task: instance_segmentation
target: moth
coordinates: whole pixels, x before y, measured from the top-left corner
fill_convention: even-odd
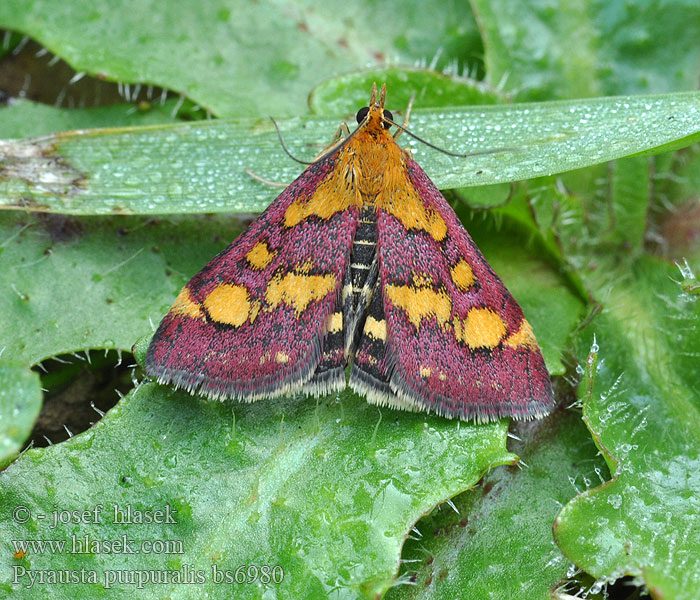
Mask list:
[[[211,261],[184,286],[152,338],[145,363],[147,373],[161,382],[215,399],[254,401],[298,392],[321,396],[350,387],[373,403],[406,410],[433,412],[446,417],[483,422],[505,417],[538,418],[551,411],[554,401],[549,375],[531,327],[521,309],[471,239],[451,207],[410,154],[395,141],[404,129],[384,107],[387,88],[373,85],[369,105],[357,113],[358,126],[308,166],[236,240]]]

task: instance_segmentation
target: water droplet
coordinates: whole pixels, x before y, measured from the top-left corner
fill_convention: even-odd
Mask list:
[[[622,503],[622,497],[618,494],[613,494],[608,497],[608,502],[613,508],[618,509],[619,509]]]

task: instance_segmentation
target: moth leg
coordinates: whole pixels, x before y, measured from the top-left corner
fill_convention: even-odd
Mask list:
[[[415,98],[415,92],[411,97],[405,112],[404,119],[402,125],[402,127],[397,129],[393,136],[394,140],[397,140],[403,131],[403,128],[407,128],[409,124],[410,115]]]
[[[332,137],[331,141],[326,145],[324,149],[319,152],[314,158],[312,162],[314,162],[320,157],[326,154],[350,135],[350,131],[348,125],[343,121],[339,126],[335,133]]]
[[[324,150],[324,151],[328,149],[334,145],[339,141],[350,135],[350,131],[348,126],[345,122],[341,122],[338,128],[332,137],[331,140]]]
[[[336,139],[335,141],[339,140],[341,136],[345,137],[349,136],[351,132],[350,131],[348,126],[346,122],[342,122],[339,127],[335,135]]]

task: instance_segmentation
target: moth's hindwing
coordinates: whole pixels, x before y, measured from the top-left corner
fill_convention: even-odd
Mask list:
[[[337,319],[343,282],[357,225],[358,211],[351,198],[338,192],[335,156],[330,156],[305,170],[239,238],[210,262],[187,283],[156,331],[147,354],[146,371],[163,383],[169,383],[216,398],[235,398],[249,401],[302,389],[323,362],[327,375],[316,389],[323,391],[345,387],[345,357],[335,351],[338,337],[342,338],[342,322]]]

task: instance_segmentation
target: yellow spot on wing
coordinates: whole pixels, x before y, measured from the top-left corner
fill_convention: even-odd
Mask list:
[[[307,202],[302,199],[295,200],[287,209],[285,213],[284,226],[288,228],[298,224],[310,216],[314,215],[326,220],[338,211],[342,209],[339,202],[335,201],[319,189],[312,196]]]
[[[280,364],[284,364],[290,361],[290,356],[285,353],[280,351],[276,353],[275,357],[275,361]]]
[[[493,348],[498,345],[503,338],[506,332],[506,328],[504,323],[500,317],[492,310],[487,308],[472,308],[469,312],[463,324],[462,339],[470,348]]]
[[[246,259],[252,269],[261,270],[268,266],[277,253],[275,250],[271,252],[265,242],[257,242],[247,254]]]
[[[520,327],[518,331],[508,337],[503,343],[509,347],[516,348],[520,346],[524,346],[530,349],[536,349],[538,346],[533,332],[531,326],[527,320],[523,319]]]
[[[353,153],[346,150],[342,152],[332,171],[319,185],[310,197],[300,197],[293,201],[285,211],[284,224],[286,228],[293,227],[311,216],[315,216],[327,220],[338,212],[342,212],[354,204],[360,206],[359,194],[352,184],[352,179],[347,176],[352,169]]]
[[[384,187],[377,200],[377,205],[396,217],[406,229],[418,229],[426,231],[437,241],[441,241],[445,238],[447,231],[447,225],[439,214],[425,205],[408,177],[403,161],[398,159],[391,161],[387,161],[386,170],[384,177]]]
[[[279,274],[269,282],[266,292],[266,300],[271,308],[275,308],[283,302],[294,307],[298,316],[305,310],[311,301],[319,300],[323,298],[336,288],[334,274],[320,275],[310,275],[288,272],[281,278]]]
[[[435,316],[442,326],[449,320],[452,306],[450,298],[444,292],[426,288],[415,288],[407,286],[398,286],[391,284],[386,286],[386,294],[390,301],[396,306],[403,309],[412,323],[418,328],[422,319]]]
[[[180,292],[169,312],[174,315],[185,316],[193,318],[204,318],[204,315],[199,305],[192,300],[190,292],[188,288],[184,287]]]
[[[342,331],[343,327],[343,315],[339,312],[334,312],[329,318],[328,325],[327,329],[328,333],[334,333]]]
[[[374,338],[382,341],[386,340],[386,319],[378,320],[374,319],[372,316],[368,316],[365,322],[364,329],[364,333]]]
[[[222,284],[213,289],[205,299],[203,304],[212,319],[218,322],[227,324],[238,327],[245,323],[250,313],[251,305],[249,299],[248,292],[245,287],[228,284]]]
[[[476,280],[471,267],[464,259],[460,259],[457,263],[451,270],[451,276],[456,286],[463,291],[467,292]]]

